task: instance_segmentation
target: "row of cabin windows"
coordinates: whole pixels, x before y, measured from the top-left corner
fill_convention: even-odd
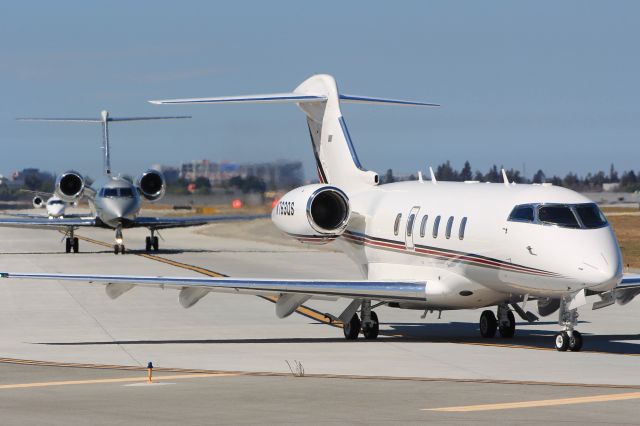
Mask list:
[[[415,214],[411,214],[408,220],[406,233],[407,237],[411,237],[413,232],[414,224],[416,216]],[[435,217],[432,228],[432,235],[434,239],[438,237],[441,216],[439,215]],[[463,241],[467,222],[467,217],[463,217],[460,222],[458,232],[458,238]],[[445,232],[446,239],[450,239],[454,221],[454,216],[450,216],[447,221]],[[421,221],[420,228],[420,237],[424,238],[426,234],[426,229],[429,215],[424,215]],[[394,235],[398,236],[402,213],[399,213],[396,217],[394,225]]]

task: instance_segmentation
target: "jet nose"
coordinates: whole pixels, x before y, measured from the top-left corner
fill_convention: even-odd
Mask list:
[[[619,251],[616,244],[616,250],[603,250],[598,253],[584,259],[581,267],[587,274],[586,282],[591,289],[596,290],[607,290],[615,287],[618,283],[622,276],[622,263]]]

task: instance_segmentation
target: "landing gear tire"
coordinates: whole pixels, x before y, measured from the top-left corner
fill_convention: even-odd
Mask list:
[[[70,238],[66,238],[66,242],[65,247],[66,253],[70,253],[72,249],[72,242]]]
[[[155,236],[151,239],[152,241],[152,245],[153,251],[159,251],[159,240],[157,236]]]
[[[114,254],[125,254],[125,246],[121,244],[118,244],[114,245]]]
[[[514,315],[512,311],[508,311],[507,315],[509,322],[509,323],[505,325],[501,324],[499,327],[499,332],[502,338],[513,338],[515,333],[516,324]]]
[[[570,338],[567,332],[563,331],[556,335],[555,340],[555,346],[556,350],[563,352],[568,350],[567,349],[569,348],[569,344]]]
[[[361,323],[359,318],[357,314],[354,315],[349,322],[344,324],[343,329],[345,339],[350,340],[357,340],[361,327]]]
[[[74,253],[78,253],[79,251],[79,239],[76,237],[74,237],[72,241],[72,248]]]
[[[486,310],[482,312],[479,323],[480,333],[483,338],[492,338],[495,336],[497,327],[497,320],[493,312],[489,310]]]
[[[147,236],[145,239],[145,249],[147,252],[151,251],[152,247],[152,241],[151,237]]]
[[[577,352],[581,350],[583,342],[582,336],[581,335],[578,331],[574,330],[571,337],[569,338],[568,349],[573,352]]]
[[[362,329],[365,339],[369,340],[373,340],[377,338],[379,333],[379,321],[377,315],[374,311],[370,312],[372,324],[368,325],[363,324]]]

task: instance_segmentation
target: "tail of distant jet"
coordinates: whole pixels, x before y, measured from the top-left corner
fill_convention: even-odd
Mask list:
[[[120,117],[116,118],[109,116],[108,111],[104,110],[101,113],[100,118],[16,118],[20,121],[36,121],[55,122],[78,123],[100,123],[102,127],[103,144],[102,146],[104,162],[104,173],[106,176],[110,176],[112,172],[110,160],[109,126],[109,123],[116,122],[124,122],[141,121],[154,120],[179,119],[192,118],[189,116],[174,116],[152,117]]]
[[[154,104],[205,104],[228,103],[296,103],[306,115],[319,178],[321,182],[336,185],[347,190],[367,185],[375,185],[379,182],[377,173],[365,170],[359,160],[340,109],[340,102],[414,106],[440,106],[436,104],[341,94],[333,77],[329,75],[314,75],[298,86],[293,92],[257,95],[164,100],[149,101]]]

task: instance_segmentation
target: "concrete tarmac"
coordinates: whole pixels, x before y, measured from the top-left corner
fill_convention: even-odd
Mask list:
[[[137,416],[136,407],[156,407],[156,413],[180,412],[184,423],[232,423],[333,422],[372,423],[434,421],[455,423],[496,421],[495,411],[445,412],[419,411],[428,408],[640,392],[640,372],[638,365],[640,353],[640,301],[593,311],[583,307],[578,328],[585,337],[584,353],[559,353],[552,349],[552,338],[558,328],[555,315],[532,325],[519,323],[514,340],[478,338],[477,323],[480,311],[444,312],[441,319],[432,314],[421,320],[419,312],[377,307],[382,333],[378,341],[344,342],[341,329],[321,323],[301,314],[277,320],[272,302],[253,296],[210,294],[187,311],[179,305],[177,291],[137,288],[112,302],[101,285],[83,283],[0,281],[0,357],[12,359],[144,367],[149,360],[159,367],[241,372],[239,376],[175,380],[177,384],[132,391],[124,384],[102,383],[41,388],[0,389],[1,412],[15,414],[15,421],[37,422],[27,408],[38,401],[49,401],[45,407],[55,421],[74,420],[64,412],[104,413],[111,423],[145,423],[145,416]],[[275,277],[360,278],[356,267],[345,257],[327,247],[319,249],[280,243],[266,223],[247,225],[233,224],[162,232],[161,251],[152,257],[143,254],[145,230],[125,230],[125,243],[130,253],[119,257],[112,254],[112,230],[82,230],[77,232],[95,242],[81,241],[79,254],[65,254],[58,232],[0,228],[0,271],[10,271],[201,276],[204,271],[247,277]],[[634,399],[615,400],[606,396],[596,402],[501,409],[498,417],[508,423],[530,421],[634,422]],[[0,364],[1,382],[13,384],[71,380],[66,376],[94,378],[94,370],[69,368]],[[338,314],[348,301],[309,301],[315,312]],[[293,359],[302,362],[307,378],[251,375],[257,373],[288,373]],[[632,388],[549,386],[557,383],[585,385],[620,385]],[[157,415],[148,419],[175,423],[178,417]],[[373,378],[318,378],[313,375],[364,376]],[[111,378],[136,373],[108,370]],[[164,396],[150,400],[145,391]],[[251,238],[265,228],[258,243]],[[140,391],[140,399],[126,397]],[[503,381],[522,382],[506,386]],[[82,408],[76,400],[88,403]]]

